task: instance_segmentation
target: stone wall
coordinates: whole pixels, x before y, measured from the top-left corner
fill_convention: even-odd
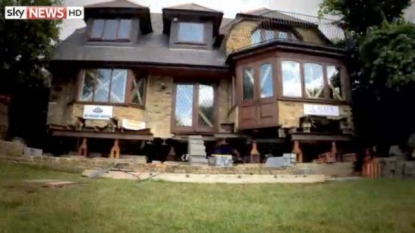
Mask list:
[[[295,101],[278,101],[279,124],[281,124],[283,128],[299,127],[299,119],[304,116],[304,112],[303,105],[306,103]],[[347,117],[348,121],[351,126],[353,126],[352,121],[353,123],[351,108],[349,105],[339,105],[340,115],[342,117]]]
[[[352,176],[354,172],[354,163],[350,162],[338,162],[340,163],[326,164],[304,163],[299,164],[295,165],[300,169],[307,169],[310,173],[311,174],[325,174],[326,176],[337,177],[343,177]]]
[[[8,127],[8,105],[1,102],[0,103],[0,139],[5,139],[7,135]]]
[[[229,167],[192,166],[187,163],[179,162],[167,162],[163,165],[157,164],[146,164],[143,159],[118,159],[96,158],[91,159],[78,156],[68,157],[51,157],[47,156],[27,157],[20,157],[0,155],[0,162],[9,162],[23,164],[38,167],[70,172],[75,172],[79,173],[85,170],[96,169],[109,168],[118,163],[118,167],[124,170],[143,172],[158,172],[187,174],[225,174],[256,175],[260,174],[269,175],[304,175],[304,167],[310,167],[308,174],[323,174],[329,176],[343,177],[351,175],[353,171],[353,163],[319,164],[300,164],[294,167],[278,168],[266,167],[265,164],[246,164]]]

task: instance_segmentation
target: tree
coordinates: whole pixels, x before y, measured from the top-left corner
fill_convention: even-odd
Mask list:
[[[381,142],[396,143],[403,140],[415,129],[415,114],[412,110],[415,106],[412,100],[415,96],[415,79],[414,75],[415,67],[414,60],[415,56],[414,31],[414,25],[406,23],[401,20],[403,10],[412,4],[410,0],[324,0],[320,7],[319,15],[331,14],[340,17],[339,21],[344,27],[347,43],[348,56],[347,65],[351,78],[353,90],[353,111],[356,127],[360,136],[367,139],[371,143],[377,143]]]
[[[30,140],[30,138],[41,141],[45,131],[45,123],[47,108],[48,90],[45,86],[45,71],[48,67],[49,61],[51,54],[59,40],[59,26],[62,21],[46,20],[5,20],[4,16],[5,6],[41,6],[62,5],[62,0],[0,0],[0,93],[6,93],[12,95],[12,100],[9,113],[9,132],[10,136],[19,136]]]
[[[384,20],[391,22],[402,16],[404,9],[408,8],[411,4],[411,0],[324,0],[320,6],[319,14],[320,16],[329,15],[340,17],[340,21],[344,23],[348,30],[356,32],[358,34],[366,34],[368,28],[380,25]]]
[[[59,39],[59,26],[62,21],[48,20],[5,20],[4,15],[4,10],[5,6],[21,5],[28,6],[30,5],[39,6],[61,5],[63,1],[59,0],[0,0],[0,52],[1,56],[0,61],[0,85],[3,92],[12,90],[18,85],[26,83],[38,83],[39,79],[43,77],[42,69],[47,68],[51,53]]]
[[[410,23],[402,22],[398,22],[394,23],[384,23],[380,26],[372,28],[362,40],[360,46],[360,58],[368,71],[368,77],[372,84],[378,83],[379,88],[384,87],[393,88],[397,91],[401,88],[415,81],[415,25]]]

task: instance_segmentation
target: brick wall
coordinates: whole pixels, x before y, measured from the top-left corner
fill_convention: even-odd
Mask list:
[[[147,83],[146,96],[146,100],[145,117],[149,127],[152,131],[155,137],[167,138],[171,136],[171,124],[173,84],[173,77],[150,76]],[[165,89],[160,88],[162,83],[164,83]]]
[[[304,103],[300,102],[288,101],[278,101],[279,123],[280,124],[284,127],[290,128],[291,127],[299,127],[299,118],[300,118],[304,115],[304,111],[303,107]],[[350,125],[354,125],[350,123],[352,123],[352,118],[351,107],[348,105],[339,105],[340,115],[340,116],[345,117],[347,117],[348,121],[349,121]]]
[[[259,22],[255,22],[245,20],[241,22],[233,26],[233,27],[230,31],[228,37],[226,41],[226,53],[229,54],[234,51],[251,45],[251,35],[253,30],[257,27]]]
[[[141,121],[145,121],[155,137],[168,138],[172,136],[171,131],[171,120],[173,105],[172,107],[174,80],[172,77],[164,76],[148,76],[145,100],[145,109],[123,106],[114,106],[113,115],[119,119],[124,119]],[[49,103],[48,124],[63,125],[61,126],[74,125],[78,117],[83,115],[83,105],[74,103],[75,97],[73,93],[77,92],[76,81],[58,82],[59,88],[52,88],[55,101]],[[217,99],[219,115],[219,123],[228,123],[228,115],[230,107],[229,98],[229,86],[230,80],[222,80],[219,82]],[[102,127],[106,125],[108,121],[96,120],[86,120],[86,126],[92,126]],[[164,88],[161,87],[164,83]]]

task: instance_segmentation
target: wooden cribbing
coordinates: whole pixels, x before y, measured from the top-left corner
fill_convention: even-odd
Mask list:
[[[362,174],[364,177],[371,178],[377,178],[381,176],[381,168],[380,164],[377,159],[372,159],[365,161],[365,162],[363,166],[362,173]]]
[[[297,163],[302,163],[303,161],[303,155],[302,151],[300,147],[300,145],[298,141],[294,141],[294,143],[292,153],[295,153],[297,156]]]
[[[87,138],[83,138],[82,143],[79,148],[78,153],[79,155],[84,156],[86,157],[87,155]]]
[[[254,141],[252,144],[252,149],[250,153],[250,162],[253,163],[260,163],[260,154],[257,148],[257,143]]]
[[[120,156],[120,153],[119,140],[117,139],[114,140],[114,145],[111,150],[110,153],[110,158],[117,158],[117,160]]]

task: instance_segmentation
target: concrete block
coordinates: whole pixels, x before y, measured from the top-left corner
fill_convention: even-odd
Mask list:
[[[0,140],[0,154],[8,155],[13,156],[23,156],[24,154],[24,150],[26,147],[23,143],[17,142],[4,141]]]

